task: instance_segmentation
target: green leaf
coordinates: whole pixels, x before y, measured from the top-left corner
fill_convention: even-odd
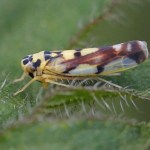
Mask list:
[[[51,149],[56,150],[60,149],[65,150],[75,149],[90,150],[90,149],[97,150],[101,149],[106,150],[110,150],[108,149],[114,150],[118,149],[119,150],[148,150],[149,144],[149,139],[150,129],[149,125],[142,124],[140,125],[136,125],[132,123],[123,123],[120,121],[112,121],[114,120],[109,121],[103,120],[103,122],[99,120],[91,120],[87,120],[69,121],[69,122],[65,120],[61,121],[50,120],[49,122],[33,123],[29,125],[22,125],[16,128],[11,128],[10,130],[6,131],[4,135],[1,135],[0,139],[1,143],[1,149],[5,150],[6,149],[8,150],[13,149],[18,150],[22,149],[24,150],[31,149],[29,150],[35,149],[39,150],[43,149],[46,150]]]

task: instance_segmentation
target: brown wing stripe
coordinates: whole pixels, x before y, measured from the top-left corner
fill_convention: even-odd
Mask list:
[[[81,52],[80,54],[78,50],[78,52],[74,55],[79,56],[69,60],[65,60],[60,64],[64,64],[66,67],[66,71],[64,71],[68,73],[71,70],[76,68],[77,67],[81,64],[96,65],[97,65],[101,73],[101,71],[103,67],[104,66],[112,61],[122,57],[128,57],[136,61],[138,64],[143,62],[146,58],[144,51],[138,41],[132,41],[130,42],[122,43],[118,49],[113,46],[107,46],[101,47],[95,52],[88,54],[84,56],[80,56]],[[80,52],[82,51],[81,49]],[[131,48],[128,48],[129,47]]]

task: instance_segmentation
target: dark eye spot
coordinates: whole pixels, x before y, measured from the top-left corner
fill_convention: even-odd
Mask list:
[[[26,65],[29,61],[30,60],[27,59],[23,60],[23,64]]]
[[[29,73],[29,75],[31,78],[35,78],[34,77],[33,73]]]

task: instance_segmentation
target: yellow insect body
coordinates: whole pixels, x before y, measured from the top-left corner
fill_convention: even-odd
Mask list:
[[[25,90],[29,85],[35,81],[39,81],[43,83],[44,86],[46,86],[50,83],[59,85],[64,86],[68,86],[70,85],[58,82],[58,79],[62,79],[73,80],[76,78],[82,80],[88,77],[96,77],[102,75],[116,75],[121,72],[128,69],[135,67],[144,61],[148,58],[148,51],[146,42],[142,41],[132,41],[123,43],[111,46],[107,46],[96,48],[90,48],[75,50],[54,51],[48,52],[50,51],[42,51],[38,53],[24,57],[21,61],[21,65],[24,72],[22,76],[13,82],[17,82],[21,81],[28,75],[33,78],[33,79],[26,84],[23,88],[15,93],[13,94],[16,95]]]

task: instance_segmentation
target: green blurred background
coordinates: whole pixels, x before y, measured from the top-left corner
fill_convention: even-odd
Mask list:
[[[24,127],[17,125],[13,135],[13,130],[7,130],[1,138],[0,136],[0,146],[4,149],[18,148],[19,149],[28,149],[25,145],[30,141],[31,149],[37,148],[34,142],[39,142],[39,149],[42,148],[49,149],[49,144],[53,143],[53,149],[57,149],[64,145],[65,140],[62,138],[65,136],[59,137],[58,135],[67,130],[67,136],[77,131],[79,135],[75,139],[74,143],[64,148],[65,149],[79,149],[75,142],[78,142],[79,145],[86,144],[82,148],[89,149],[87,142],[83,140],[81,144],[79,139],[85,136],[92,143],[97,138],[102,141],[106,141],[110,138],[115,138],[119,136],[120,130],[124,129],[125,135],[120,137],[118,141],[108,141],[110,148],[105,142],[100,144],[103,145],[102,149],[111,149],[111,143],[119,142],[117,144],[127,145],[128,141],[124,140],[126,136],[135,139],[140,135],[138,128],[131,130],[135,134],[130,135],[130,132],[126,132],[126,126],[122,125],[120,129],[115,123],[114,127],[116,130],[111,129],[111,123],[105,124],[105,121],[102,121],[102,125],[93,119],[87,126],[88,131],[80,135],[80,130],[84,129],[85,122],[75,125],[66,123],[63,118],[49,125],[43,120],[43,125],[39,120],[44,116],[49,119],[53,118],[57,119],[53,113],[47,113],[47,110],[42,110],[42,114],[40,119],[38,119],[37,123],[31,124],[26,121],[26,117],[34,111],[34,107],[38,105],[39,101],[37,99],[41,85],[39,83],[35,83],[19,96],[13,97],[12,93],[16,92],[18,88],[23,86],[29,78],[25,81],[16,85],[11,84],[13,80],[20,76],[22,73],[20,66],[20,61],[24,56],[44,50],[62,50],[69,47],[77,49],[87,47],[95,47],[103,45],[110,45],[133,40],[145,40],[150,48],[150,16],[149,18],[150,11],[150,1],[148,0],[96,0],[90,1],[92,0],[62,0],[47,0],[43,1],[39,0],[11,0],[0,0],[0,66],[1,74],[0,79],[1,83],[0,94],[0,126],[2,131],[18,120],[27,123],[28,125]],[[147,91],[150,87],[150,62],[148,58],[146,62],[134,69],[127,71],[118,77],[113,77],[107,78],[115,83],[125,87],[127,86],[139,91]],[[138,106],[138,110],[131,105],[129,108],[124,106],[125,112],[120,111],[120,97],[116,94],[107,93],[99,92],[98,98],[101,99],[101,95],[105,95],[106,101],[109,105],[113,99],[117,113],[117,117],[123,114],[123,116],[140,121],[150,121],[150,104],[148,100],[144,99],[138,101],[138,97],[134,102]],[[108,16],[100,21],[85,33],[83,34],[82,38],[77,39],[77,41],[72,47],[70,41],[78,33],[82,32],[82,28],[91,21],[97,17],[104,14],[104,12],[108,10],[112,2],[117,2]],[[71,93],[71,98],[64,95],[56,91],[56,97],[46,97],[51,102],[48,105],[50,109],[57,103],[62,104],[74,97],[88,99],[88,94],[84,91]],[[98,128],[105,131],[105,127],[109,128],[110,134],[113,132],[114,136],[110,137],[108,132],[103,134],[100,132],[96,132]],[[54,140],[49,137],[48,133],[54,134],[55,130],[57,133]],[[90,149],[99,149],[100,145],[92,144],[91,145]],[[131,149],[138,148],[131,141],[132,145],[127,147],[127,149]],[[93,134],[89,131],[91,127],[96,130]],[[107,135],[105,139],[101,139],[101,135]],[[118,145],[114,145],[113,149],[119,149]],[[40,134],[44,135],[38,139],[35,138]],[[92,139],[88,138],[88,134],[91,134]],[[31,140],[25,140],[30,135]],[[41,102],[45,97],[40,96]],[[49,139],[51,142],[44,140],[44,138]],[[108,116],[112,116],[109,110]],[[59,144],[57,144],[57,140],[61,140]],[[85,120],[85,115],[81,120]],[[17,142],[16,137],[18,137],[18,144]],[[60,123],[60,127],[56,125]],[[143,146],[139,147],[140,150]],[[51,92],[55,93],[55,90]],[[29,130],[30,132],[25,132]]]

